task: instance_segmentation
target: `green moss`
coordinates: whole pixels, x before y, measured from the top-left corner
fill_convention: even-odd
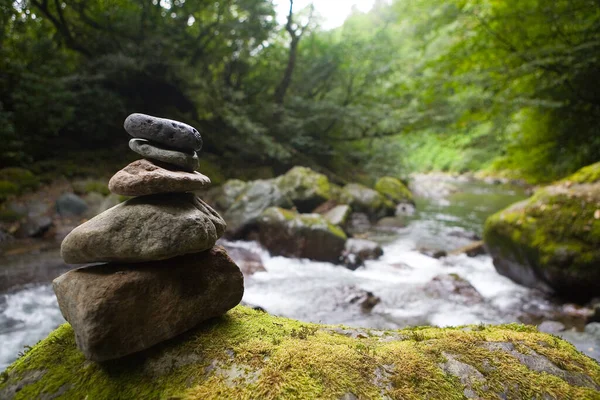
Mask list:
[[[72,183],[73,189],[76,194],[81,195],[86,195],[92,192],[95,192],[107,196],[111,193],[108,187],[107,182],[99,180],[84,180],[80,181],[76,181]]]
[[[4,222],[9,223],[15,222],[21,219],[24,215],[16,211],[6,208],[0,208],[0,222]]]
[[[343,189],[351,196],[352,200],[350,204],[353,209],[358,212],[362,212],[367,214],[373,218],[379,218],[392,215],[395,213],[395,204],[377,191],[356,183],[346,184]]]
[[[592,183],[600,181],[600,162],[582,168],[573,174],[562,180],[564,182],[581,183]]]
[[[452,357],[482,373],[484,380],[471,386],[482,399],[496,399],[501,392],[512,398],[541,398],[545,397],[589,399],[600,398],[600,392],[591,387],[600,388],[600,365],[578,352],[568,343],[555,337],[537,332],[533,328],[515,324],[495,327],[478,326],[468,330],[457,328],[419,328],[374,334],[368,330],[361,330],[358,338],[350,337],[354,329],[312,324],[276,317],[243,307],[237,307],[224,316],[205,323],[191,332],[136,356],[103,364],[87,362],[76,348],[72,329],[66,323],[9,367],[0,385],[0,395],[21,382],[24,386],[15,395],[15,399],[26,399],[61,393],[60,398],[109,398],[132,399],[148,398],[215,399],[338,399],[349,392],[360,398],[418,399],[423,398],[464,399],[464,386],[458,378],[445,371],[442,366]],[[559,376],[530,369],[519,360],[516,350],[539,354],[562,369],[563,373],[572,377],[581,377],[581,384],[570,384]],[[502,351],[493,345],[510,345],[516,349],[514,353]]]
[[[35,189],[40,184],[39,179],[29,170],[21,168],[12,167],[10,168],[6,168],[0,169],[0,203],[12,196],[19,195],[29,190]]]
[[[375,186],[375,190],[382,194],[390,200],[396,203],[414,203],[413,195],[410,191],[399,179],[391,177],[382,177],[376,182]]]
[[[346,241],[347,236],[341,228],[332,224],[323,216],[319,214],[300,214],[294,211],[281,208],[271,207],[264,211],[261,216],[262,220],[273,221],[286,221],[286,223],[299,227],[304,227],[310,230],[325,230]]]

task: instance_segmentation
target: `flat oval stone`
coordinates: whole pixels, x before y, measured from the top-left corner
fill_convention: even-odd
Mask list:
[[[199,161],[196,151],[191,154],[174,150],[164,149],[154,145],[144,139],[131,139],[129,142],[130,149],[144,157],[149,159],[171,164],[191,173],[199,168]]]
[[[148,160],[142,159],[133,162],[115,174],[110,180],[108,186],[111,192],[119,195],[132,196],[140,196],[163,193],[184,192],[189,192],[199,190],[209,186],[211,182],[208,177],[198,172],[173,171],[162,167]]]
[[[194,151],[199,151],[202,147],[203,142],[200,134],[196,129],[191,126],[181,122],[152,116],[138,113],[135,113],[128,116],[124,123],[125,130],[133,137],[150,140],[170,148],[191,152]]]
[[[113,261],[118,262],[140,262],[166,259],[186,254],[200,252],[212,248],[217,239],[223,235],[226,224],[219,214],[192,193],[170,193],[137,197],[113,207],[75,228],[61,243],[61,254],[65,262],[71,264],[78,264]]]

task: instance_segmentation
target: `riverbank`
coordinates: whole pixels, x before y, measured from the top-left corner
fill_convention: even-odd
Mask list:
[[[340,323],[351,326],[393,329],[418,325],[436,325],[493,324],[517,322],[539,325],[574,342],[581,351],[600,360],[600,337],[584,331],[591,309],[573,304],[559,304],[540,292],[520,286],[496,273],[490,256],[484,254],[472,257],[462,254],[436,258],[426,255],[441,251],[448,253],[476,241],[480,236],[486,216],[528,196],[522,187],[504,184],[491,184],[461,177],[430,175],[415,178],[411,183],[416,203],[415,214],[405,216],[403,226],[391,228],[372,227],[361,236],[376,241],[383,246],[383,256],[378,260],[366,260],[365,266],[354,271],[328,263],[273,256],[256,242],[227,242],[223,244],[248,250],[265,271],[246,275],[244,302],[261,308],[272,314],[313,322]],[[48,283],[65,265],[47,269],[50,260],[56,260],[56,251],[47,239],[29,239],[28,243],[47,244],[33,249],[15,245],[27,243],[20,240],[12,243],[13,250],[0,256],[20,267],[3,267],[3,271],[30,271],[31,284],[23,286],[23,281],[13,280],[14,285],[1,295],[0,306],[0,339],[4,344],[0,360],[5,367],[24,347],[44,337],[63,321]]]

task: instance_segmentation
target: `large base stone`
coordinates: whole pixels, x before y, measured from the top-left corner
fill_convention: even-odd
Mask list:
[[[208,251],[182,256],[167,260],[130,265],[126,264],[106,264],[84,267],[67,272],[54,280],[53,285],[62,314],[74,329],[77,345],[88,359],[98,361],[113,359],[143,350],[182,333],[203,321],[223,314],[241,301],[244,289],[242,273],[222,247],[217,246]]]

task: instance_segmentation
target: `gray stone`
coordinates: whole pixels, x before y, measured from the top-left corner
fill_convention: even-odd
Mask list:
[[[344,186],[344,191],[348,193],[352,198],[352,200],[349,204],[355,212],[361,212],[367,214],[372,219],[379,219],[386,216],[394,216],[396,209],[396,205],[391,201],[376,191],[360,184],[353,183]]]
[[[351,207],[347,205],[338,205],[333,208],[325,213],[324,216],[331,224],[339,226],[344,226],[348,220],[352,212]]]
[[[379,244],[375,242],[369,240],[363,239],[357,239],[353,238],[346,241],[344,253],[349,254],[353,254],[357,255],[360,259],[365,260],[372,260],[377,259],[383,255],[383,250]]]
[[[486,254],[485,246],[483,241],[476,241],[453,251],[448,254],[451,255],[456,255],[465,254],[469,257],[474,257]]]
[[[592,335],[597,337],[600,338],[600,323],[598,322],[590,322],[592,323],[588,323],[585,327],[585,332]]]
[[[188,172],[192,172],[198,169],[199,165],[199,161],[196,151],[191,154],[173,150],[164,149],[152,144],[148,141],[143,139],[131,139],[129,142],[130,149],[144,157],[149,159],[174,165]]]
[[[556,321],[545,321],[538,325],[538,329],[540,332],[549,333],[556,333],[564,331],[566,329],[565,325],[560,322]]]
[[[191,126],[181,122],[138,113],[135,113],[128,116],[124,123],[125,129],[132,137],[146,139],[171,148],[190,152],[195,151],[199,151],[202,147],[203,142],[200,134],[196,129]]]
[[[247,228],[255,224],[259,216],[269,207],[275,207],[290,208],[294,206],[289,198],[283,194],[276,184],[271,180],[255,180],[247,184],[242,192],[237,197],[234,203],[229,208],[224,215],[225,219],[228,223],[228,236],[235,238],[244,237]]]
[[[133,162],[116,173],[109,181],[109,188],[112,193],[129,196],[140,196],[164,193],[186,192],[190,191],[199,190],[206,187],[211,183],[209,178],[198,172],[173,171],[162,167],[146,159],[142,159]]]
[[[379,220],[375,227],[377,230],[386,231],[396,231],[399,229],[406,227],[406,219],[398,216],[394,217],[385,217]]]
[[[65,193],[59,197],[56,201],[56,208],[59,215],[64,217],[77,216],[81,216],[87,211],[88,207],[87,203],[82,199],[78,196],[72,193]]]
[[[248,186],[248,183],[242,181],[237,179],[232,179],[227,181],[222,185],[210,190],[203,199],[214,205],[217,210],[226,211],[235,203],[239,195],[243,193]]]
[[[219,243],[224,247],[231,258],[239,267],[245,277],[249,277],[257,272],[261,272],[266,271],[261,258],[260,254],[254,252],[243,247],[237,246],[228,242],[229,243]]]
[[[217,246],[208,251],[185,255],[167,260],[133,264],[102,264],[72,270],[54,280],[53,285],[62,314],[74,329],[77,346],[88,359],[96,361],[110,360],[143,350],[186,331],[203,321],[223,314],[241,301],[244,289],[242,273],[223,248]]]
[[[73,264],[111,261],[138,262],[165,259],[185,254],[203,251],[212,247],[225,230],[227,224],[213,209],[191,193],[170,193],[168,194],[137,197],[120,204],[95,217],[74,229],[62,242],[61,253],[65,262]]]
[[[350,217],[346,225],[345,231],[350,235],[364,234],[370,230],[371,224],[369,218],[366,214],[362,213],[353,212]]]
[[[423,291],[432,297],[455,301],[465,304],[477,304],[482,303],[485,301],[483,297],[470,283],[470,282],[456,274],[442,274],[435,277],[423,287]]]
[[[331,185],[327,177],[306,167],[297,166],[275,180],[282,193],[290,199],[299,212],[306,213],[313,211],[315,208],[332,198]]]
[[[33,217],[28,217],[24,223],[20,225],[15,235],[15,236],[19,238],[34,237],[39,237],[43,235],[52,227],[53,223],[52,219],[47,216],[37,216]]]

